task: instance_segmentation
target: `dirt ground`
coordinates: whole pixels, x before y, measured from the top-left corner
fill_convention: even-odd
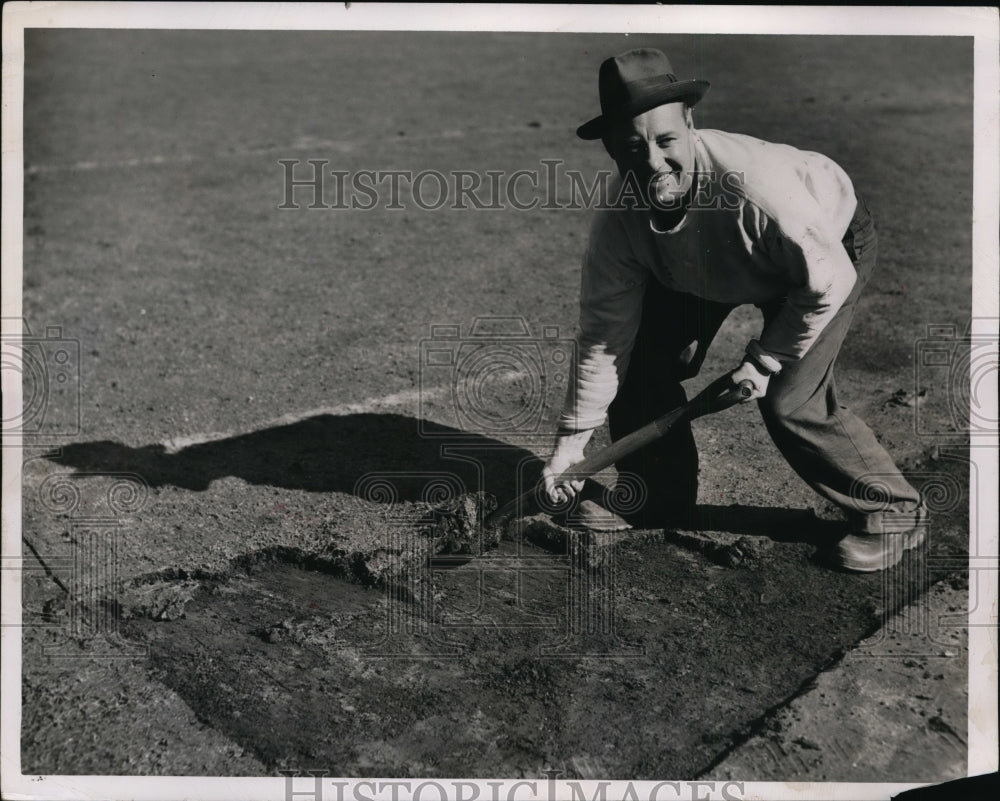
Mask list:
[[[910,781],[936,783],[941,775],[965,776],[967,768],[967,731],[962,726],[962,685],[967,674],[967,632],[963,620],[969,588],[959,579],[937,582],[917,603],[903,608],[871,637],[858,644],[839,664],[809,683],[802,695],[766,716],[755,733],[705,774],[705,778],[723,780],[739,777],[772,776],[779,769],[790,780],[826,781],[839,775],[847,763],[857,780],[875,782],[888,775],[906,775]],[[932,641],[937,648],[925,647]]]
[[[266,776],[280,769],[327,768],[332,775],[537,777],[554,766],[572,777],[851,781],[944,781],[964,774],[968,699],[964,640],[925,621],[965,610],[970,539],[968,435],[953,418],[963,374],[919,362],[931,325],[965,331],[971,312],[972,42],[960,38],[724,37],[578,35],[91,31],[51,31],[26,34],[24,317],[40,337],[48,325],[79,344],[78,428],[68,426],[25,449],[23,496],[24,583],[22,768],[25,773]],[[538,516],[511,529],[501,546],[473,556],[441,553],[426,533],[433,502],[473,489],[507,500],[536,477],[565,390],[557,352],[572,338],[588,210],[308,209],[308,190],[298,210],[284,209],[284,159],[328,159],[331,169],[517,171],[554,159],[589,176],[611,162],[571,132],[596,109],[596,67],[605,56],[641,43],[664,48],[679,71],[713,81],[695,125],[745,133],[829,154],[851,174],[879,223],[881,260],[837,364],[840,399],[867,420],[935,511],[928,547],[886,575],[846,575],[819,566],[811,556],[834,528],[831,514],[780,458],[753,408],[736,408],[695,423],[702,463],[699,530],[627,533],[606,543],[581,542]],[[475,404],[452,391],[456,373],[427,361],[431,349],[459,351],[477,317],[520,318],[529,331],[512,352],[544,366],[485,377]],[[726,322],[692,391],[734,366],[760,318],[742,308]],[[863,729],[884,745],[879,759],[862,759],[849,747]],[[74,420],[75,387],[50,399],[52,419]],[[933,335],[960,363],[969,346],[941,327]],[[908,616],[906,656],[885,647]],[[441,339],[433,326],[459,326],[460,339]],[[933,63],[934,82],[914,82]]]

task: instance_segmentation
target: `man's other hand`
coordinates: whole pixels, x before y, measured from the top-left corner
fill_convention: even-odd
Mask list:
[[[753,387],[753,394],[745,400],[747,401],[761,398],[766,395],[769,382],[771,376],[762,372],[749,360],[745,360],[736,370],[731,373],[731,378],[735,386],[742,381],[749,380]]]

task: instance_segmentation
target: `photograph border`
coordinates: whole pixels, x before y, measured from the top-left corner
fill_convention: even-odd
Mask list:
[[[1000,263],[996,233],[1000,228],[1000,63],[998,14],[996,8],[818,7],[718,6],[502,6],[431,5],[176,3],[14,3],[3,7],[2,317],[5,323],[22,318],[24,31],[29,28],[100,28],[385,31],[609,32],[610,27],[621,33],[834,35],[972,37],[974,41],[973,319],[1000,318]],[[22,776],[20,760],[21,590],[21,450],[16,439],[8,437],[3,446],[2,573],[2,723],[0,729],[4,797],[10,798],[253,799],[308,800],[312,779],[303,776],[292,788],[287,778],[84,776]],[[977,570],[980,601],[969,617],[969,690],[968,774],[997,771],[997,570]],[[969,447],[976,484],[968,494],[987,530],[970,532],[970,542],[986,552],[969,554],[979,565],[997,559],[997,448],[995,443]],[[742,798],[793,799],[881,799],[920,785],[895,783],[742,782]],[[506,782],[500,789],[502,799],[568,798],[565,781]],[[324,776],[324,798],[388,797],[371,777],[341,782]],[[442,785],[452,798],[479,786],[482,798],[493,798],[500,780],[457,779],[413,780],[411,784]],[[18,375],[3,374],[3,420],[20,414],[23,399]],[[725,782],[681,782],[690,797],[715,798]],[[627,791],[624,780],[609,784],[606,797],[617,798]],[[658,781],[632,782],[639,797],[645,798]],[[599,789],[596,781],[577,782],[590,798]],[[984,400],[996,421],[996,389]],[[400,799],[416,797],[396,787]],[[426,790],[423,797],[437,798],[437,791]]]

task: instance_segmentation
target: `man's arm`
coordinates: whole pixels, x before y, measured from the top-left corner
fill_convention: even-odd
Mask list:
[[[603,211],[595,217],[583,263],[581,281],[579,329],[576,352],[572,361],[567,393],[551,455],[543,472],[546,487],[552,500],[559,501],[582,488],[583,481],[568,482],[562,486],[573,491],[559,493],[554,479],[569,467],[583,458],[583,450],[596,428],[604,422],[608,406],[613,401],[625,372],[639,325],[648,270],[635,259],[620,217],[617,212]]]
[[[841,241],[843,232],[834,231],[830,220],[814,198],[803,189],[798,192],[782,192],[780,201],[763,210],[768,218],[767,254],[786,269],[789,287],[783,307],[766,326],[759,339],[749,343],[743,365],[733,374],[734,379],[751,378],[758,389],[757,398],[766,393],[768,379],[781,370],[784,363],[796,361],[806,354],[849,296],[856,281],[856,270]],[[794,185],[789,178],[788,187]]]
[[[786,235],[788,257],[801,265],[802,281],[790,289],[784,306],[762,333],[760,340],[760,351],[782,361],[798,360],[806,353],[849,296],[856,281],[856,270],[840,240],[823,233],[817,226],[810,226],[795,235]]]

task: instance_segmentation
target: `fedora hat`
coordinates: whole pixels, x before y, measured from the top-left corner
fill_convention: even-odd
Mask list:
[[[693,106],[702,98],[710,86],[709,82],[701,80],[688,80],[678,81],[665,54],[657,49],[642,48],[626,52],[603,61],[599,74],[599,91],[602,114],[577,128],[577,135],[584,140],[601,139],[608,131],[613,122],[620,119],[629,119],[660,105],[681,101]]]

